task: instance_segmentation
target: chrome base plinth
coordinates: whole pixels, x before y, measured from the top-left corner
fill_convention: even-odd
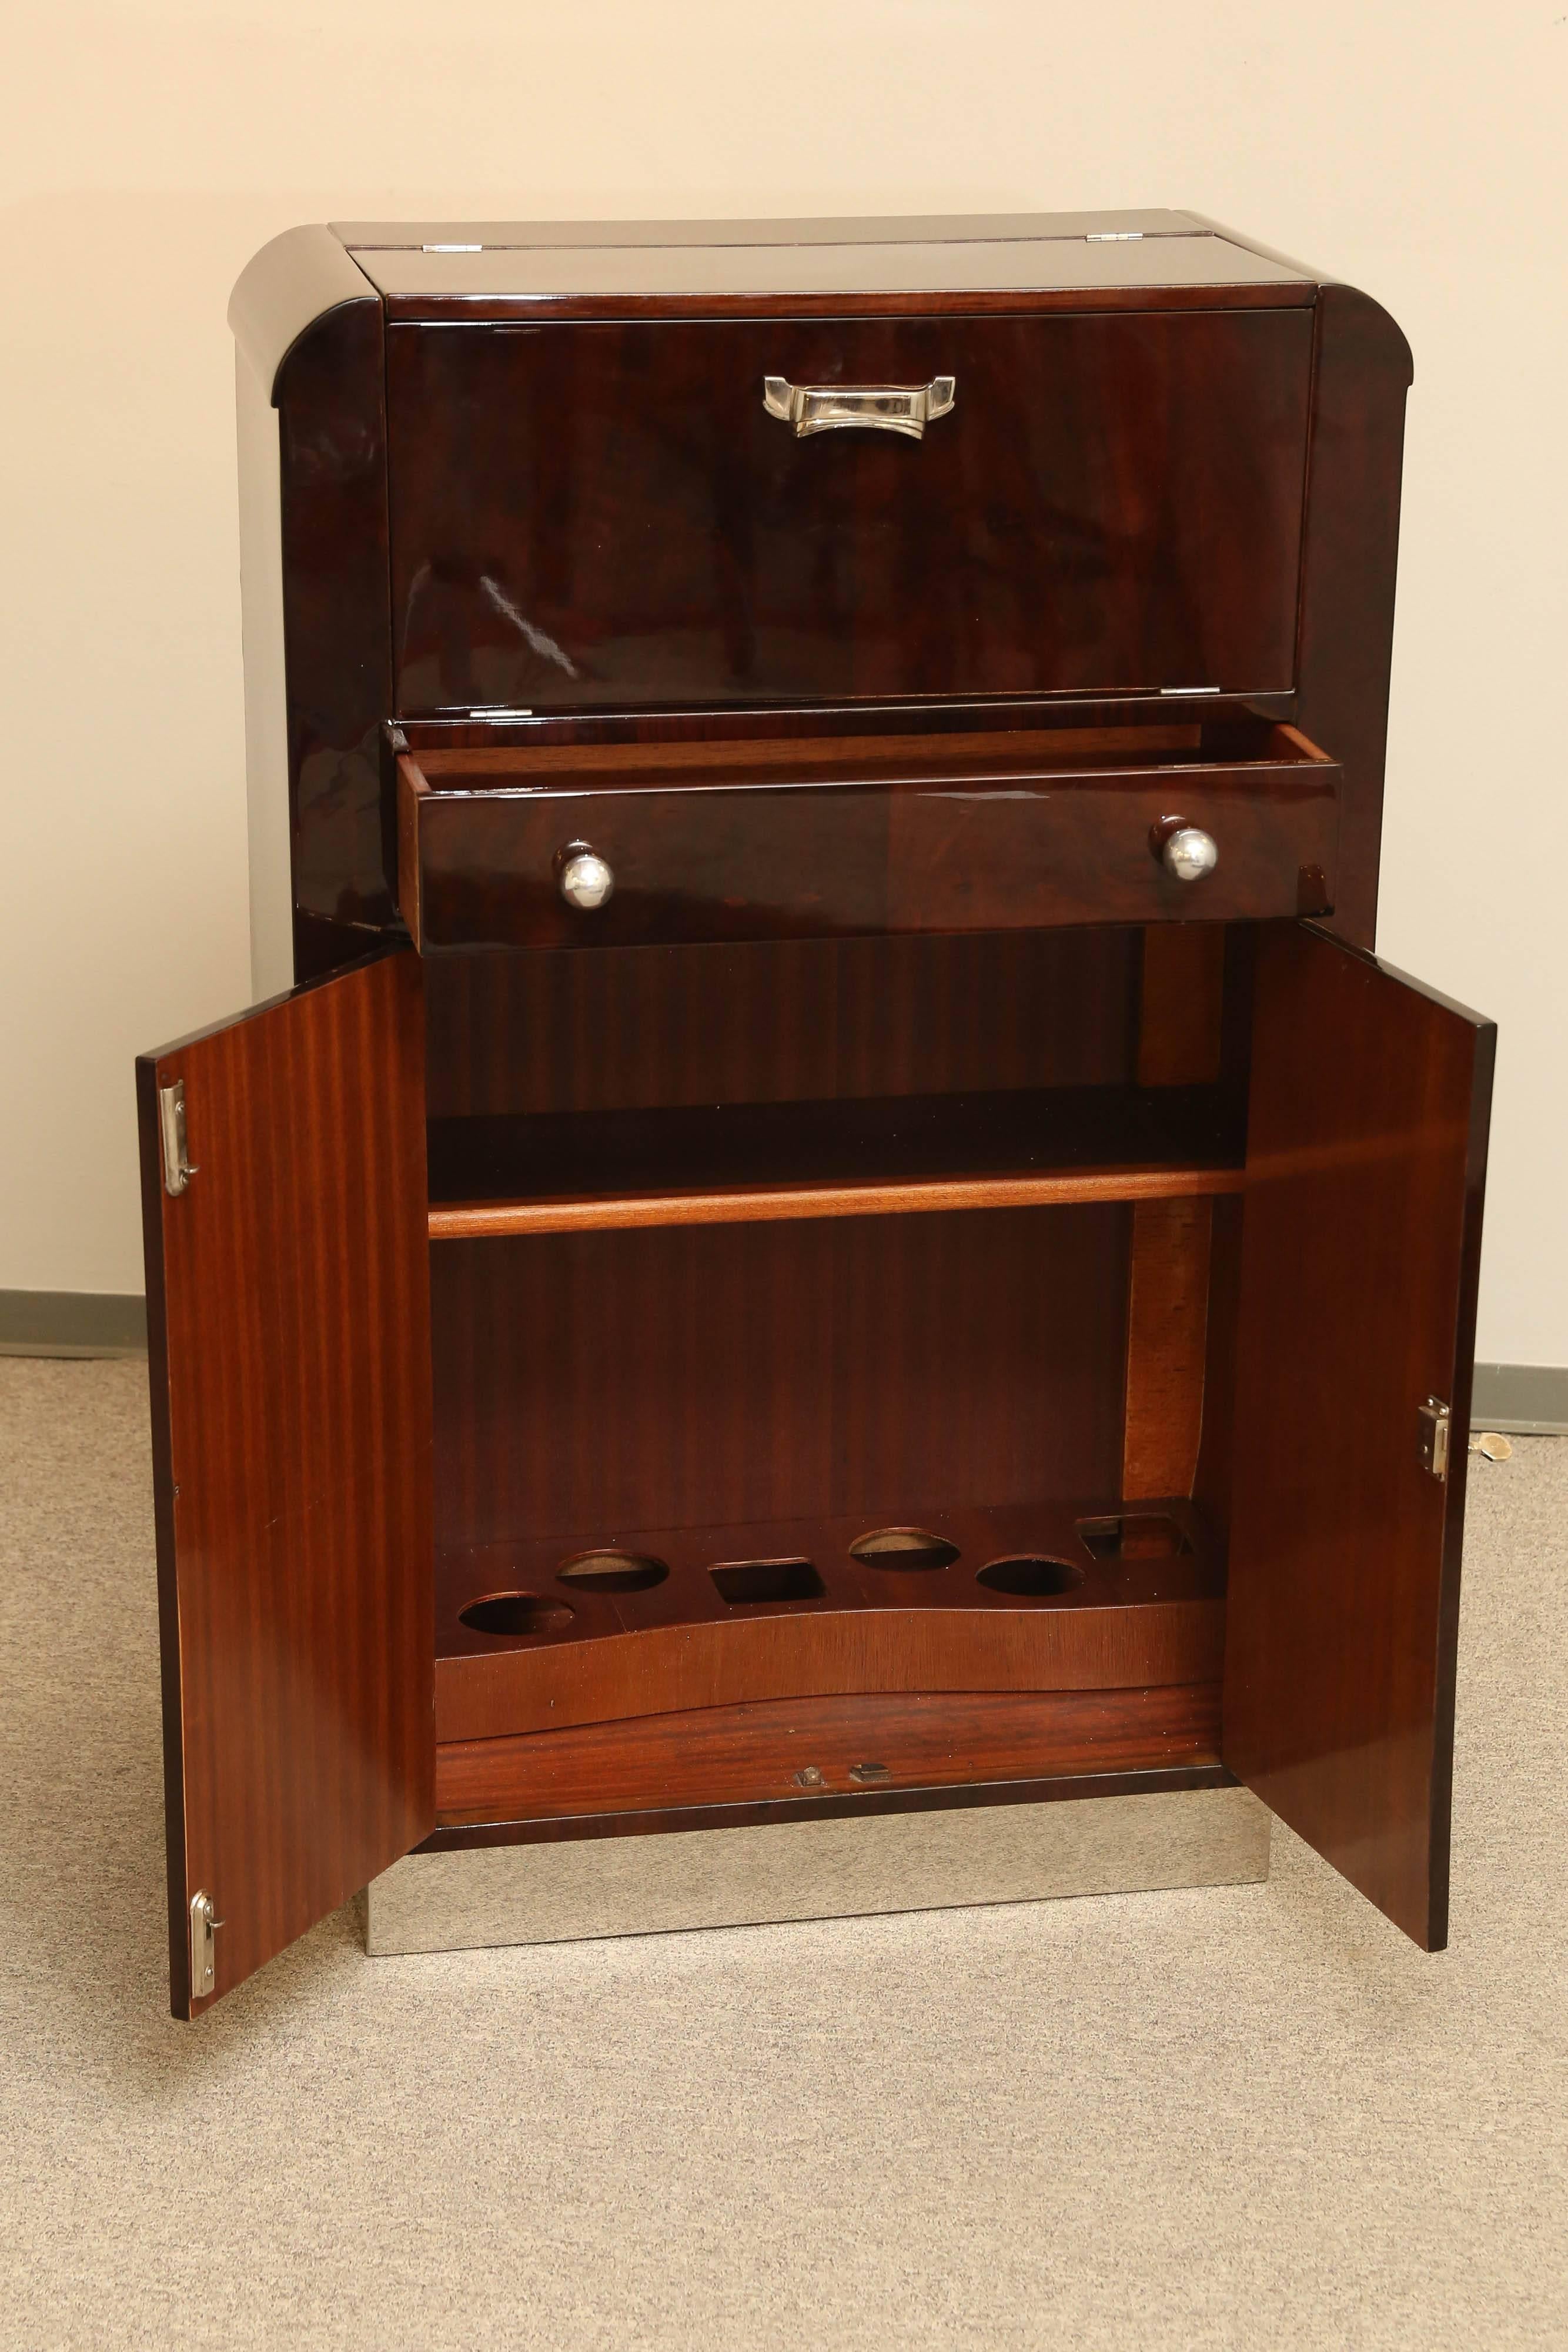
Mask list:
[[[360,1899],[367,1953],[379,1956],[833,1917],[1112,1893],[1244,1884],[1268,1877],[1270,1814],[1249,1791],[1237,1788],[1019,1804],[410,1855],[376,1879]]]

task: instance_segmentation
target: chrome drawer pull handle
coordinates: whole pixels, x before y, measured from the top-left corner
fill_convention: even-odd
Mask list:
[[[1213,871],[1218,861],[1218,847],[1212,835],[1201,828],[1183,824],[1168,834],[1161,846],[1160,855],[1166,872],[1184,884],[1198,881]]]
[[[555,860],[559,894],[570,906],[580,911],[593,911],[603,906],[612,895],[615,878],[611,866],[584,842],[572,842],[559,852]]]
[[[927,423],[952,411],[956,402],[956,378],[945,374],[920,387],[797,385],[778,375],[764,378],[764,404],[768,414],[792,425],[797,438],[841,428],[882,429],[921,440]]]

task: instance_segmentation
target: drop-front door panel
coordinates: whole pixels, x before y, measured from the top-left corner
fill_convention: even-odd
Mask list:
[[[1216,687],[1242,695],[1291,688],[1312,337],[1310,310],[1023,317],[390,326],[386,334],[393,633],[400,715],[495,706],[560,710],[785,700],[1122,692]],[[861,422],[810,430],[878,388],[927,395],[921,436]]]
[[[434,1822],[432,1428],[421,966],[406,950],[361,964],[139,1061],[164,1712],[172,2011],[185,2018],[237,1983],[414,1844]],[[204,1897],[217,1927],[191,1913]]]
[[[1223,1746],[1228,1766],[1421,1946],[1446,1942],[1456,1633],[1483,1181],[1495,1034],[1491,1024],[1307,925],[1260,935],[1240,1288]]]

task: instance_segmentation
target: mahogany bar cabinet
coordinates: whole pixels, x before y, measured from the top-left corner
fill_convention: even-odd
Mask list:
[[[1445,1941],[1457,1607],[1492,1029],[1372,954],[1408,348],[1368,297],[1189,214],[1156,212],[949,220],[299,227],[265,247],[235,289],[256,1005],[140,1063],[164,1691],[172,2007],[192,2015],[357,1892],[420,1868],[507,1871],[553,1934],[1044,1891],[1070,1822],[1082,1884],[1170,1884],[1183,1822],[1222,1798],[1283,1819],[1422,1947]]]

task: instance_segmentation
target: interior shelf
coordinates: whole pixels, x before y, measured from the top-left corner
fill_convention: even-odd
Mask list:
[[[435,1241],[570,1231],[1187,1197],[1239,1191],[1244,1181],[1239,1106],[1220,1087],[1152,1088],[1109,1087],[804,1103],[741,1104],[624,1112],[435,1120],[430,1124],[430,1234]]]
[[[1207,1682],[1218,1675],[1223,1640],[1223,1570],[1199,1516],[1186,1499],[1127,1502],[1106,1498],[700,1529],[656,1530],[450,1549],[437,1559],[437,1739],[482,1740],[692,1709],[833,1693],[1126,1689]]]

